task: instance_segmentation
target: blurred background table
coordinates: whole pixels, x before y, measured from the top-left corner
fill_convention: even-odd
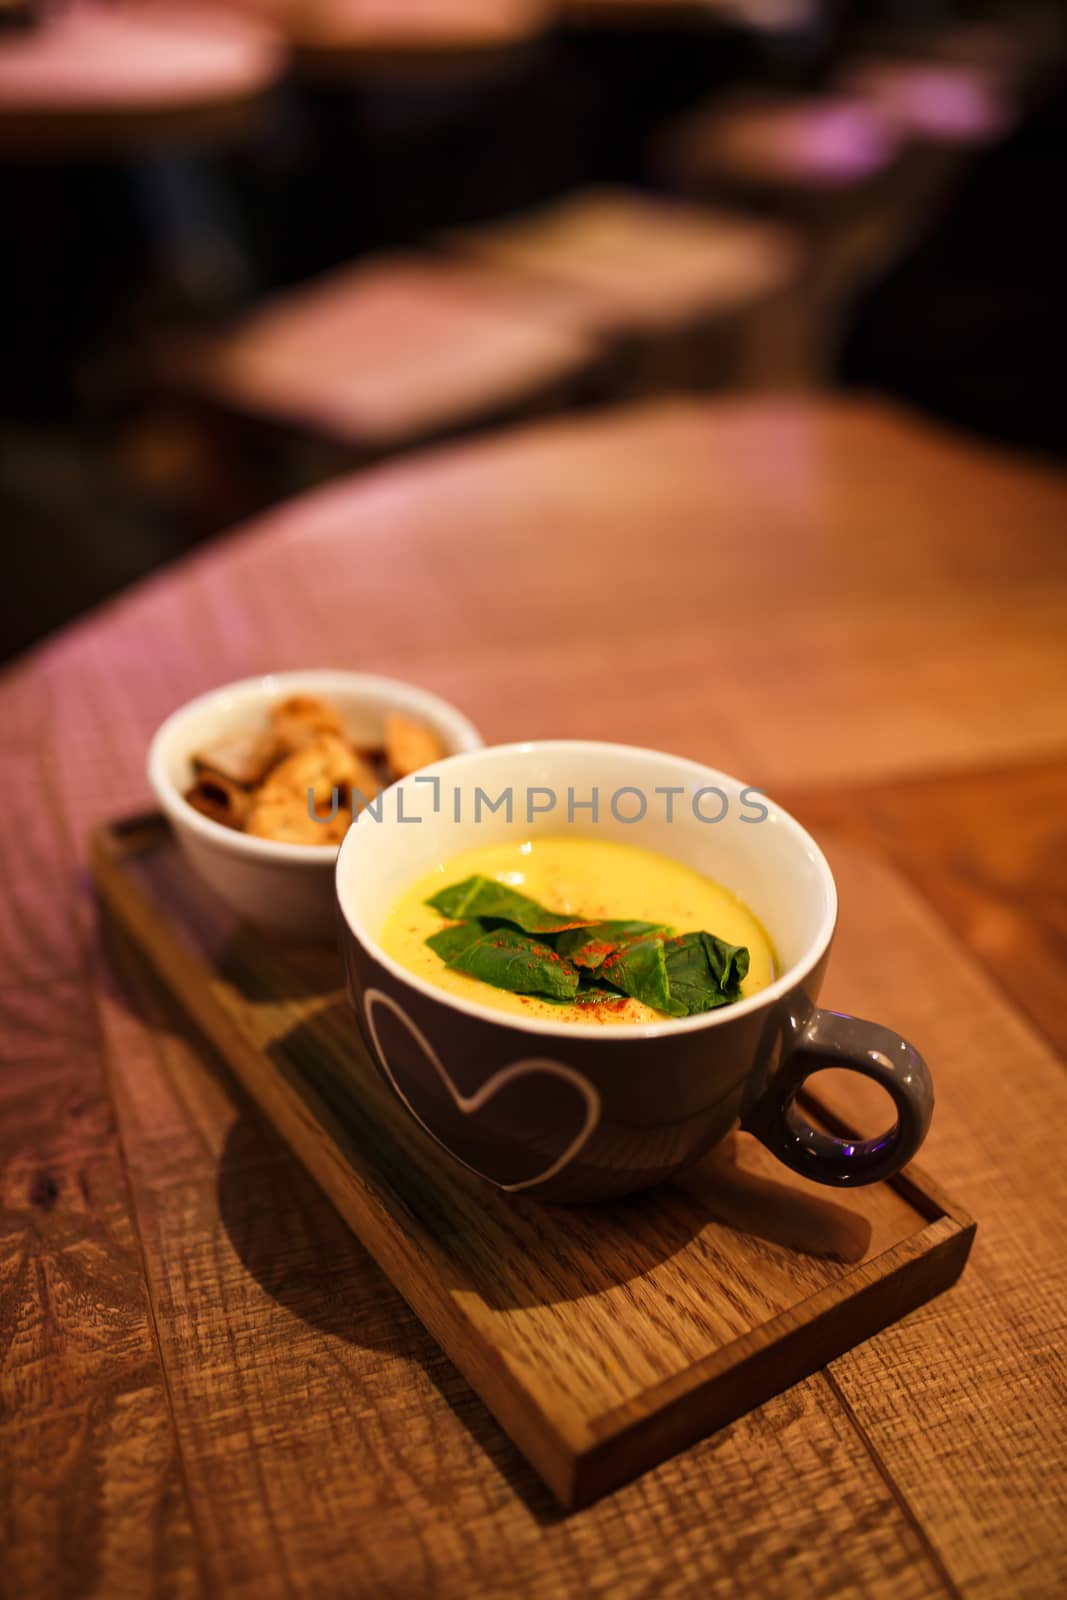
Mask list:
[[[190,348],[188,340],[170,353],[166,365],[174,388],[217,408],[235,423],[239,417],[301,433],[306,448],[332,444],[350,467],[489,422],[499,425],[558,407],[590,390],[603,356],[591,335],[579,325],[568,326],[507,273],[473,263],[396,255],[366,260],[269,303],[229,334]],[[263,475],[264,439],[258,434],[249,441]]]
[[[280,16],[291,43],[297,70],[323,78],[350,77],[397,70],[402,73],[452,71],[464,65],[477,67],[536,38],[554,20],[553,0],[309,0],[301,5],[280,7]]]
[[[0,157],[83,159],[124,152],[141,154],[154,144],[192,144],[229,137],[248,128],[265,94],[279,81],[285,58],[274,30],[237,14],[180,4],[103,4],[93,0],[50,10],[31,31],[0,35]]]
[[[0,1250],[5,1584],[10,1600],[145,1594],[470,1596],[779,1596],[1046,1600],[1064,1579],[1064,1129],[1066,1122],[1063,929],[1067,642],[1067,485],[1061,473],[982,448],[881,405],[786,398],[663,403],[549,424],[403,461],[288,503],[68,629],[0,677],[5,803],[0,1027],[9,1064],[0,1080],[4,1223]],[[939,1103],[924,1162],[980,1222],[974,1255],[958,1288],[720,1434],[583,1513],[564,1518],[337,1217],[129,955],[103,946],[84,873],[87,829],[145,804],[144,748],[155,723],[188,695],[246,673],[325,662],[412,677],[458,700],[491,739],[584,735],[670,748],[731,770],[789,802],[829,845],[844,907],[826,1000],[878,1013],[929,1051]]]
[[[636,190],[602,189],[579,191],[552,206],[446,236],[445,245],[512,283],[560,324],[602,343],[615,357],[612,367],[615,396],[745,383],[758,358],[755,346],[776,334],[780,317],[804,289],[807,263],[803,240],[791,229],[742,215],[650,197]]]

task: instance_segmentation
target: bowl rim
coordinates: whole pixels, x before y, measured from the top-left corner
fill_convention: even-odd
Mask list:
[[[597,1023],[524,1018],[449,993],[411,972],[386,953],[345,902],[341,881],[346,849],[350,855],[360,822],[357,816],[338,849],[335,865],[335,901],[344,928],[390,976],[424,997],[476,1019],[504,1028],[557,1039],[578,1037],[584,1042],[596,1039],[608,1045],[673,1037],[719,1026],[758,1013],[794,990],[819,964],[831,944],[837,923],[838,899],[836,883],[825,855],[809,832],[787,811],[761,790],[761,798],[770,803],[775,816],[793,832],[818,870],[825,894],[822,922],[805,955],[766,987],[743,1000],[694,1016],[609,1028]],[[451,756],[422,770],[419,776],[431,776],[446,767],[453,770],[479,757],[501,755],[527,756],[543,753],[589,752],[666,760],[704,779],[719,780],[743,789],[746,785],[735,776],[691,759],[646,747],[607,741],[572,739],[544,739],[483,746]]]
[[[263,704],[297,690],[319,688],[327,696],[330,683],[349,696],[393,698],[416,716],[421,715],[443,733],[450,729],[458,748],[450,755],[475,753],[485,746],[479,730],[459,708],[429,689],[393,677],[332,668],[307,668],[263,673],[216,685],[175,708],[158,726],[148,746],[146,769],[149,783],[163,812],[175,827],[189,830],[209,844],[249,860],[332,871],[339,846],[308,845],[260,839],[214,821],[192,807],[166,773],[168,745],[184,722],[194,713],[208,708],[222,696],[239,695],[251,702],[262,696]]]

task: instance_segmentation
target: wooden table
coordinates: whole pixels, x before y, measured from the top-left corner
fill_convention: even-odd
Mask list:
[[[284,60],[276,32],[259,21],[176,1],[103,5],[97,0],[81,0],[51,13],[41,24],[24,33],[5,32],[0,41],[0,157],[76,159],[121,153],[142,155],[148,147],[213,141],[244,131],[283,72]]]
[[[462,428],[550,409],[580,395],[603,356],[593,334],[567,325],[505,270],[411,254],[370,257],[282,293],[197,350],[186,342],[172,353],[164,371],[177,388],[186,387],[224,408],[340,442],[361,462]]]
[[[280,19],[289,37],[296,72],[315,79],[365,78],[383,74],[417,75],[481,67],[527,46],[550,27],[555,15],[552,0],[307,0],[294,6],[281,6]]]
[[[806,293],[808,260],[803,237],[796,230],[734,212],[665,199],[622,187],[601,186],[578,189],[540,208],[446,234],[442,243],[462,256],[507,279],[557,324],[603,344],[610,353],[615,398],[746,382],[759,367],[763,350],[782,351],[782,329]]]
[[[0,678],[5,801],[0,983],[3,1232],[0,1236],[0,1483],[7,1596],[606,1596],[1049,1597],[1067,1578],[1063,1231],[1067,1118],[1064,936],[1067,628],[1067,482],[1052,471],[997,455],[873,405],[788,401],[668,404],[490,438],[326,487],[170,570],[55,640]],[[565,1518],[365,1254],[158,990],[132,967],[120,985],[101,943],[84,871],[86,830],[96,821],[145,803],[144,742],[170,707],[210,684],[256,670],[329,662],[417,678],[461,702],[490,737],[588,735],[662,745],[725,766],[791,801],[830,846],[844,908],[827,1000],[868,1009],[920,1040],[935,1066],[939,1105],[924,1161],[980,1223],[973,1259],[957,1288],[722,1433],[584,1512]]]
[[[733,213],[712,211],[617,186],[579,189],[534,211],[510,216],[445,235],[445,242],[457,252],[514,277],[532,294],[538,284],[561,323],[598,334],[641,333],[650,336],[673,330],[688,338],[701,323],[732,315],[784,291],[798,280],[804,263],[801,243],[789,230]]]

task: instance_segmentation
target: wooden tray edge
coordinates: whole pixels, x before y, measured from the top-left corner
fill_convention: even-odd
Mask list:
[[[694,1444],[820,1369],[953,1285],[964,1268],[976,1230],[974,1221],[962,1224],[948,1214],[821,1291],[689,1369],[681,1380],[673,1379],[642,1396],[640,1406],[621,1407],[601,1419],[597,1445],[577,1456],[572,1508],[588,1504],[661,1461]],[[871,1280],[857,1291],[856,1278],[866,1272]]]

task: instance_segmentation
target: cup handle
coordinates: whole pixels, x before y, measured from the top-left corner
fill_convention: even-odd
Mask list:
[[[933,1088],[926,1062],[905,1039],[883,1026],[846,1015],[815,1009],[759,1098],[742,1116],[742,1125],[789,1167],[817,1183],[836,1186],[865,1186],[893,1175],[911,1160],[927,1133],[933,1109]],[[897,1123],[875,1138],[852,1141],[825,1133],[808,1122],[794,1103],[807,1077],[825,1067],[846,1068],[880,1083],[896,1103]]]

